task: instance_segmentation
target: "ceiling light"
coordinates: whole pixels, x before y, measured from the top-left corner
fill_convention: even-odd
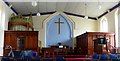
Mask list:
[[[100,4],[99,7],[100,10],[102,8]]]
[[[99,0],[98,1],[98,9],[101,9],[102,7],[99,1]]]
[[[86,19],[88,19],[88,16],[83,17]]]
[[[32,6],[35,6],[33,7],[37,6],[37,1],[33,1],[32,4]]]
[[[38,11],[37,16],[40,16],[39,9],[39,1],[38,3]]]
[[[37,16],[40,16],[40,13],[38,11]]]
[[[84,18],[87,19],[88,19],[88,16],[86,16],[87,12],[87,4],[85,2],[85,14]]]

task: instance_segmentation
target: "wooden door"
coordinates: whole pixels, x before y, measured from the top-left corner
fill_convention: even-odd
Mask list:
[[[25,45],[26,37],[24,36],[18,36],[17,39],[17,50],[24,50],[25,49]]]

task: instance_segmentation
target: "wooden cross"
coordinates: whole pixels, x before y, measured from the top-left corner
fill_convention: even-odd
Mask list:
[[[60,18],[57,20],[59,21],[54,23],[58,23],[58,34],[60,34],[60,24],[63,24],[65,22],[60,22]]]

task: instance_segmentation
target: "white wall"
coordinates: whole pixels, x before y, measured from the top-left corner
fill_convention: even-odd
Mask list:
[[[108,32],[115,32],[115,11],[117,10],[112,10],[114,11],[110,12],[103,17],[106,17],[108,21]],[[101,19],[102,18],[98,19],[101,20]],[[101,26],[99,25],[98,25],[99,27]]]
[[[111,12],[104,17],[107,17],[108,21],[108,32],[115,32],[115,10]]]
[[[98,31],[98,26],[97,28],[98,24],[98,21],[96,20],[85,19],[80,17],[72,16],[69,15],[69,16],[75,23],[74,36],[75,37],[82,34],[86,32],[94,32]]]
[[[118,16],[118,47],[120,47],[120,9],[119,7]]]
[[[33,16],[33,21],[34,29],[35,31],[39,31],[38,38],[38,40],[39,44],[38,42],[39,47],[42,46],[46,45],[44,44],[45,36],[44,32],[45,32],[43,28],[43,20],[44,22],[45,18],[46,20],[49,15],[43,15],[41,16]],[[41,42],[42,45],[40,45],[40,40]]]
[[[98,31],[98,21],[96,20],[90,20],[79,17],[73,16],[68,15],[70,16],[66,15],[67,16],[72,20],[75,22],[75,28],[73,34],[74,34],[74,38],[79,35],[80,35],[86,32],[91,32]],[[33,18],[33,22],[35,30],[39,31],[39,41],[43,42],[42,43],[43,48],[45,45],[45,29],[44,31],[43,26],[46,26],[44,25],[43,24],[44,20],[48,18],[48,17],[52,15],[44,15],[39,17],[38,16],[34,16]],[[74,39],[74,40],[75,40],[76,39]],[[75,44],[74,43],[74,45],[75,45]]]
[[[73,33],[74,35],[74,40],[73,38],[74,44],[72,45],[76,46],[76,36],[80,35],[86,32],[97,32],[98,30],[98,21],[96,20],[85,19],[80,17],[72,16],[69,15],[69,16],[75,23],[75,28]]]
[[[0,5],[2,9],[2,14],[3,12],[2,17],[1,19],[3,20],[0,20],[1,21],[0,26],[1,26],[0,31],[0,56],[4,55],[3,54],[3,50],[4,40],[4,30],[7,30],[8,28],[8,23],[10,15],[13,13],[11,9],[2,1],[0,1]]]
[[[13,12],[7,5],[5,8],[5,29],[3,30],[8,30],[8,25],[9,19],[11,15]]]

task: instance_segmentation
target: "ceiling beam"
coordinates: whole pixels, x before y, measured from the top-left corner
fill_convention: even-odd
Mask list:
[[[85,15],[73,14],[75,13],[64,12],[65,14],[75,16],[84,18],[85,16]],[[89,17],[88,15],[88,19],[97,20],[95,17]]]
[[[98,19],[99,19],[105,15],[112,11],[120,6],[120,1],[118,4],[111,8],[110,9],[99,16],[98,15]],[[108,13],[108,11],[109,11],[109,12]]]
[[[17,15],[18,15],[18,13],[13,7],[9,8]],[[4,0],[3,0],[5,4],[9,7],[11,5],[9,3]]]
[[[43,12],[39,14],[41,15],[46,15],[55,13],[57,11],[52,11],[54,12]],[[37,16],[37,13],[33,13],[32,16]],[[32,14],[27,14],[25,15],[21,15],[24,16],[30,16]]]

